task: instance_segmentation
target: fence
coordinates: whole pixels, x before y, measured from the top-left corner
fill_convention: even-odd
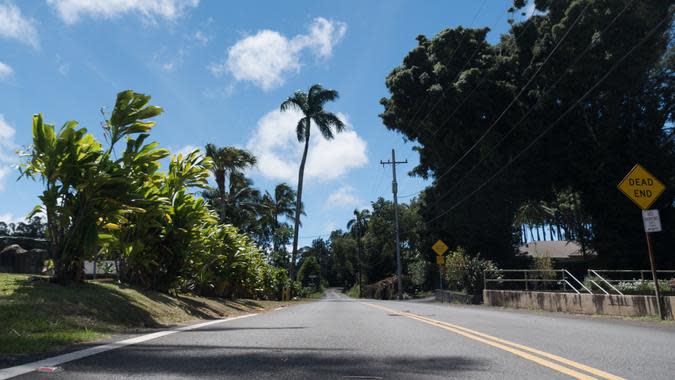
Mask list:
[[[588,269],[586,277],[583,282],[565,269],[547,270],[517,269],[500,269],[492,277],[486,276],[484,280],[484,290],[510,290],[556,292],[573,292],[577,294],[588,293],[586,294],[624,295],[615,285],[627,281],[637,281],[648,282],[652,281],[651,271],[647,270],[598,270]],[[675,270],[659,270],[656,277],[662,280],[675,278]]]
[[[564,269],[538,270],[523,269],[501,269],[495,272],[496,276],[491,278],[486,275],[484,279],[484,288],[492,290],[508,290],[541,291],[565,292],[570,291],[580,294],[581,292],[592,293],[587,287],[572,274],[568,271]]]

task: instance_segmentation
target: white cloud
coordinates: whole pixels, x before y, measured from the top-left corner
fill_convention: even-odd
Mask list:
[[[1,164],[0,165],[0,192],[3,191],[4,191],[4,182],[6,177],[11,173],[11,169],[8,167]]]
[[[298,35],[290,39],[275,30],[260,30],[256,34],[243,38],[229,48],[227,62],[210,64],[208,68],[214,76],[218,77],[227,71],[238,81],[249,81],[266,91],[283,85],[285,74],[299,71],[301,67],[301,52],[307,48],[319,58],[329,58],[332,54],[333,46],[343,39],[347,27],[345,23],[333,21],[321,17],[314,19],[307,34]]]
[[[8,78],[12,76],[14,71],[13,71],[12,67],[0,61],[0,80],[3,80]]]
[[[20,9],[11,2],[7,0],[0,2],[0,37],[11,39],[15,39],[29,45],[35,49],[39,48],[39,41],[38,34],[32,19],[28,19],[23,16]]]
[[[235,87],[235,83],[231,83],[226,86],[221,88],[222,87],[212,88],[207,88],[202,92],[203,96],[209,99],[221,99],[228,98],[233,95]]]
[[[268,113],[261,118],[255,131],[248,142],[246,148],[254,153],[258,158],[257,171],[266,178],[283,180],[296,184],[298,167],[302,155],[303,145],[297,141],[296,132],[297,121],[302,117],[299,111],[293,110],[282,112],[276,110]],[[346,129],[342,133],[336,134],[334,139],[329,141],[323,138],[316,127],[312,126],[309,151],[305,171],[305,180],[330,181],[341,177],[351,169],[364,166],[368,161],[366,150],[367,144],[350,126],[346,115],[336,114],[345,123]]]
[[[189,8],[193,8],[198,6],[200,0],[47,0],[48,4],[56,9],[61,19],[67,24],[76,24],[82,17],[87,15],[93,18],[111,19],[129,13],[139,13],[146,21],[155,22],[157,18],[161,18],[171,21],[180,17]]]
[[[206,46],[210,40],[210,37],[205,34],[200,30],[198,30],[189,38],[198,42],[204,46]]]
[[[15,133],[15,130],[5,120],[4,115],[0,114],[0,191],[4,191],[4,185],[6,178],[15,170],[11,167],[17,163],[17,158],[14,152],[18,147],[16,145],[13,141]]]
[[[68,75],[70,69],[70,65],[68,63],[64,62],[62,58],[58,55],[56,56],[56,60],[55,62],[57,66],[57,71],[63,76],[67,76],[67,73]]]
[[[0,215],[0,222],[3,222],[7,224],[13,223],[16,224],[24,220],[21,218],[16,217],[11,213],[3,213],[1,214]]]
[[[355,194],[356,190],[352,186],[346,185],[339,188],[329,195],[324,204],[324,209],[335,208],[358,208],[364,202]]]

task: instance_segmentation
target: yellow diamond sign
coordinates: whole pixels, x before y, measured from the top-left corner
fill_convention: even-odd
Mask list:
[[[438,240],[432,247],[432,248],[436,254],[440,256],[444,254],[448,249],[448,247],[442,240]]]
[[[619,190],[622,192],[642,209],[648,209],[665,190],[665,185],[640,165],[636,164],[618,185]]]

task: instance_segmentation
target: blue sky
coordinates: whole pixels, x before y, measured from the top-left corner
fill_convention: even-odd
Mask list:
[[[380,160],[389,158],[394,147],[400,159],[408,158],[409,164],[399,168],[399,195],[406,195],[423,189],[425,181],[405,175],[417,163],[417,156],[399,134],[386,130],[378,116],[382,109],[378,100],[388,94],[384,83],[386,75],[401,62],[406,53],[415,46],[417,34],[432,36],[448,26],[491,27],[490,39],[493,43],[508,28],[506,13],[511,0],[367,1],[253,1],[240,3],[211,0],[0,0],[0,220],[16,221],[26,215],[38,201],[41,183],[23,179],[17,182],[13,150],[31,143],[31,115],[41,111],[49,122],[59,126],[68,120],[76,120],[100,137],[101,107],[111,110],[116,93],[127,88],[153,95],[153,103],[166,109],[151,136],[172,151],[183,151],[212,142],[218,145],[233,145],[250,149],[259,156],[260,165],[249,173],[257,187],[270,190],[282,180],[295,187],[301,146],[292,138],[297,115],[278,112],[279,103],[298,89],[306,89],[315,82],[340,91],[340,99],[326,107],[341,116],[350,129],[329,143],[315,132],[309,158],[304,199],[307,212],[301,233],[301,244],[309,244],[313,238],[345,225],[355,207],[364,208],[379,196],[391,199],[391,168],[379,165]]]

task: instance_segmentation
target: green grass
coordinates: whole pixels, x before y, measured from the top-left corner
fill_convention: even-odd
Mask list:
[[[325,289],[323,288],[320,289],[310,294],[306,297],[305,298],[314,300],[323,298],[325,295]]]
[[[356,284],[350,288],[346,293],[347,296],[351,298],[359,298],[359,288],[358,284]]]
[[[215,318],[262,310],[284,304],[277,301],[225,300],[184,295],[175,297],[160,293],[121,286],[108,282],[93,281],[82,284],[63,286],[51,283],[43,277],[0,273],[0,357],[14,358],[29,354],[53,351],[77,343],[93,341],[121,332],[180,324],[193,320]]]

